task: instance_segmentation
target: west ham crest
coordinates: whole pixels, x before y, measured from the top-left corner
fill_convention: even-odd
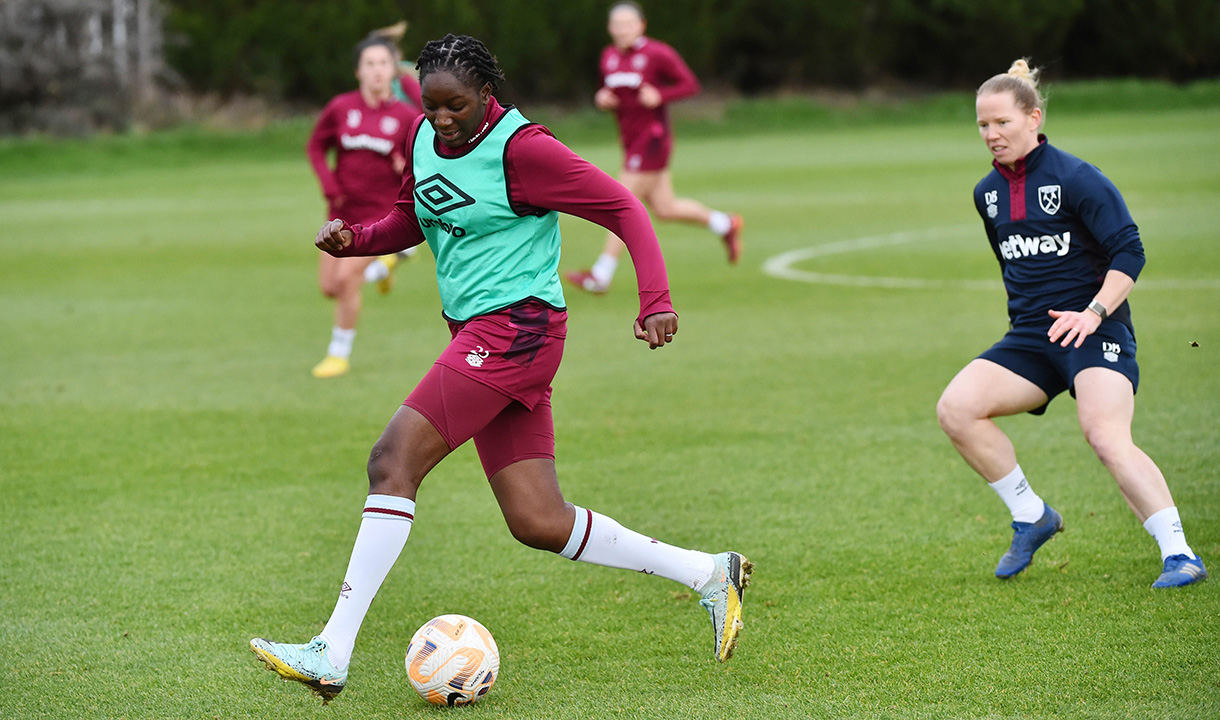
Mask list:
[[[1060,185],[1048,185],[1038,187],[1038,198],[1041,209],[1048,215],[1055,215],[1061,207],[1061,189]]]

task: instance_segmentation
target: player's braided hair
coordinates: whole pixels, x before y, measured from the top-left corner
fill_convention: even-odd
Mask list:
[[[416,67],[421,83],[428,74],[447,70],[463,81],[480,88],[485,84],[490,84],[494,92],[505,79],[496,58],[480,40],[469,36],[449,34],[440,39],[428,42],[421,51]]]

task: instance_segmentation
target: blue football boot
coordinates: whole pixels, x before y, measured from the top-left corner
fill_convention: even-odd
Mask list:
[[[1060,514],[1044,502],[1044,512],[1036,522],[1030,523],[1013,521],[1012,526],[1014,532],[1010,548],[1001,558],[995,570],[995,576],[1004,580],[1021,572],[1031,563],[1034,553],[1053,536],[1064,529],[1064,523]]]
[[[1200,557],[1192,558],[1184,554],[1176,554],[1165,559],[1162,573],[1152,585],[1153,588],[1160,588],[1181,587],[1205,580],[1209,576]]]

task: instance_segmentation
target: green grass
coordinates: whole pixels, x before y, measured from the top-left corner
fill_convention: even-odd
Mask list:
[[[1064,513],[1069,530],[1044,548],[1028,572],[1003,584],[990,575],[1010,536],[1005,509],[959,459],[936,425],[932,407],[951,375],[1004,331],[1003,290],[964,283],[996,277],[969,195],[988,163],[967,111],[964,121],[812,123],[782,131],[730,118],[726,130],[679,139],[674,175],[679,192],[747,215],[747,256],[731,269],[705,230],[660,226],[682,328],[676,345],[651,353],[629,336],[636,305],[629,268],[605,298],[570,294],[570,336],[555,387],[559,471],[568,498],[677,545],[745,551],[758,565],[739,654],[726,666],[712,662],[706,616],[686,591],[663,580],[565,561],[516,545],[505,528],[471,447],[459,449],[426,480],[409,546],[375,602],[360,636],[348,690],[325,710],[298,687],[275,681],[246,649],[250,636],[308,639],[328,617],[359,520],[368,447],[446,341],[429,257],[403,267],[392,296],[367,295],[351,376],[323,383],[307,376],[328,338],[330,306],[316,291],[312,236],[324,213],[294,125],[254,136],[171,135],[64,143],[12,141],[0,146],[0,205],[11,230],[0,240],[0,586],[0,718],[439,718],[410,691],[401,663],[408,637],[427,618],[450,611],[473,615],[492,629],[503,652],[503,674],[488,699],[459,713],[471,717],[1209,718],[1220,714],[1220,583],[1153,594],[1157,551],[1080,435],[1070,398],[1057,399],[1046,417],[1004,420],[1036,489]],[[1056,144],[1099,165],[1124,192],[1144,236],[1149,262],[1133,300],[1143,374],[1134,434],[1168,476],[1193,546],[1220,571],[1220,254],[1214,236],[1220,221],[1220,105],[1185,105],[1169,110],[1055,112],[1047,129]],[[931,239],[818,257],[796,264],[804,272],[944,281],[929,290],[853,287],[778,280],[761,272],[765,259],[802,247],[927,230]],[[602,230],[565,217],[565,269],[591,261]],[[606,137],[576,149],[610,169],[618,153]]]

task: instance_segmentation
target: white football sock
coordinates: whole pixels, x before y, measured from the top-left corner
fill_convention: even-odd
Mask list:
[[[671,546],[625,528],[611,518],[574,505],[576,516],[572,533],[566,547],[559,553],[565,558],[605,566],[658,575],[673,580],[696,590],[704,585],[714,572],[715,562],[711,554]]]
[[[732,229],[732,221],[729,215],[720,211],[712,210],[707,225],[710,230],[718,235],[724,236]]]
[[[1000,497],[1007,506],[1011,513],[1014,521],[1032,523],[1040,519],[1044,511],[1044,502],[1032,489],[1025,477],[1019,463],[1015,469],[1003,478],[989,485]]]
[[[355,328],[349,329],[344,329],[337,327],[332,327],[332,338],[328,346],[327,355],[346,359],[350,357],[356,333]]]
[[[602,285],[609,285],[612,281],[618,265],[618,259],[611,255],[603,253],[598,258],[592,267],[590,271],[595,281]]]
[[[405,545],[413,523],[415,503],[409,499],[386,495],[369,495],[366,500],[361,524],[353,548],[338,600],[330,618],[320,635],[328,642],[330,660],[338,670],[344,668],[349,664],[357,633],[373,599]]]
[[[1176,506],[1171,506],[1155,513],[1146,520],[1143,525],[1146,530],[1156,541],[1160,548],[1163,561],[1171,555],[1184,554],[1192,558],[1198,558],[1187,543]]]
[[[390,270],[385,263],[378,259],[367,266],[364,271],[364,283],[374,283],[386,278],[390,274]]]

